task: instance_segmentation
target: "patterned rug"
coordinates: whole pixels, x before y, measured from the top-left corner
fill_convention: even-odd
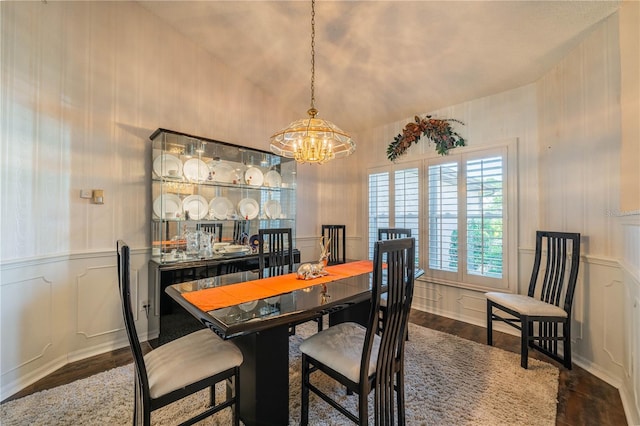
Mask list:
[[[408,425],[555,425],[559,369],[550,364],[529,358],[529,370],[520,369],[519,355],[411,324],[405,351],[406,410]],[[0,425],[131,425],[133,406],[133,366],[127,365],[53,389],[40,392],[3,404],[0,408]],[[303,338],[315,330],[315,323],[296,327],[297,334],[290,339],[290,425],[299,425],[300,399],[300,354],[298,347]],[[202,409],[206,405],[208,394],[204,391],[180,402],[156,411],[152,415],[152,425],[172,425],[188,418],[193,411]],[[344,425],[350,422],[323,401],[311,395],[310,424],[315,425]],[[337,395],[340,400],[355,411],[357,396],[347,396],[343,388],[317,373],[315,381],[320,387]],[[224,411],[198,424],[204,425],[230,425],[230,409]],[[217,394],[223,396],[223,385],[219,384],[220,390]]]

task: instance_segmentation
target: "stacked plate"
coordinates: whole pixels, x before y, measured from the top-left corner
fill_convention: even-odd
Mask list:
[[[186,178],[192,181],[207,181],[210,171],[208,166],[201,160],[197,158],[191,158],[184,163],[183,169],[183,173]]]
[[[266,215],[269,219],[276,219],[280,218],[282,210],[279,201],[275,200],[270,200],[264,203],[264,211]]]
[[[224,197],[216,197],[210,201],[209,205],[209,209],[211,214],[215,219],[222,220],[226,219],[229,215],[233,214],[234,210],[234,206],[228,198]]]
[[[253,219],[257,217],[260,211],[258,202],[251,198],[243,198],[238,204],[238,210],[242,218],[247,219]]]
[[[264,185],[270,187],[280,187],[282,182],[282,180],[281,176],[278,172],[274,170],[270,170],[265,174],[264,179]]]
[[[215,182],[226,183],[232,183],[235,179],[237,182],[237,174],[234,168],[230,164],[222,162],[213,162],[212,160],[209,164],[211,171],[213,175],[213,179]]]
[[[245,181],[248,185],[257,186],[262,186],[264,181],[264,177],[260,169],[253,167],[249,167],[245,172],[244,179],[245,177]]]
[[[156,216],[165,219],[176,219],[176,213],[180,213],[182,206],[182,202],[180,198],[176,195],[172,194],[165,194],[156,198],[153,203],[153,211]]]
[[[160,177],[167,177],[178,178],[182,177],[183,173],[183,164],[179,158],[169,154],[161,154],[154,159],[153,164],[153,169],[154,173]]]
[[[193,220],[199,220],[204,218],[208,214],[209,210],[209,205],[204,197],[197,195],[190,195],[185,198],[182,202],[182,210],[185,214],[186,218],[186,212],[189,211],[189,218]]]

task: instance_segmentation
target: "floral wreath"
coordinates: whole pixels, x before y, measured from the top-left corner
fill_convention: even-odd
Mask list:
[[[441,155],[447,155],[449,150],[457,146],[465,146],[465,139],[452,129],[450,123],[455,122],[464,125],[464,123],[456,119],[435,119],[428,115],[423,119],[415,115],[415,122],[408,123],[403,130],[402,134],[397,135],[387,148],[387,158],[391,161],[395,161],[404,154],[409,147],[414,143],[419,141],[421,134],[436,144],[436,152]]]

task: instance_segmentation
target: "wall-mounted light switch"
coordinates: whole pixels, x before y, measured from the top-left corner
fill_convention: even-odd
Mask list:
[[[92,198],[92,190],[88,189],[81,189],[80,192],[80,198],[83,198],[88,199]]]

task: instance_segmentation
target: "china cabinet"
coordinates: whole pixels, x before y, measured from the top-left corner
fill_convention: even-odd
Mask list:
[[[160,318],[160,334],[165,333],[167,326],[166,321],[175,310],[163,290],[169,285],[195,279],[206,278],[240,270],[258,269],[257,245],[259,229],[280,228],[291,228],[295,238],[296,189],[296,161],[272,153],[160,128],[149,137],[152,143],[151,174],[151,223],[152,255],[149,268],[149,294],[153,301],[153,310]],[[294,261],[299,261],[299,252],[294,250]]]

